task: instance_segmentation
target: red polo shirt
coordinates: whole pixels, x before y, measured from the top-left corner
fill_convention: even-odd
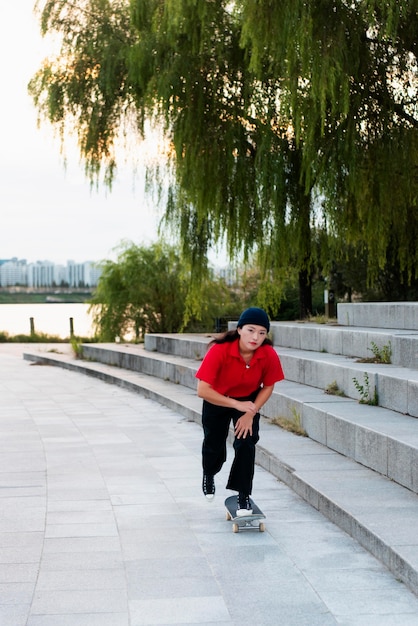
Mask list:
[[[247,397],[257,390],[262,386],[270,386],[283,379],[284,375],[279,357],[271,345],[263,345],[255,350],[248,367],[239,352],[239,339],[221,344],[212,344],[196,374],[196,378],[210,384],[215,390],[223,395],[235,398]]]

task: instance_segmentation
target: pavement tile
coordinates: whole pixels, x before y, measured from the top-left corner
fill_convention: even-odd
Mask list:
[[[94,536],[96,537],[81,537],[45,538],[43,553],[46,554],[60,552],[58,553],[75,552],[84,552],[89,553],[114,551],[119,552],[120,548],[119,536],[101,537]]]
[[[123,559],[119,549],[114,551],[84,552],[76,552],[72,551],[66,552],[44,553],[42,559],[42,571],[50,571],[93,570],[98,570],[119,569],[123,564]]]
[[[118,537],[118,531],[114,522],[107,524],[92,523],[50,524],[49,522],[45,534],[45,538],[70,537]]]
[[[256,468],[255,483],[258,500],[267,516],[265,532],[233,533],[224,511],[225,484],[232,455],[217,478],[217,497],[209,504],[201,495],[201,428],[165,407],[125,389],[77,373],[50,367],[32,367],[9,348],[7,359],[0,350],[0,395],[4,391],[11,413],[0,409],[0,437],[5,434],[5,459],[0,458],[0,626],[120,626],[161,625],[231,626],[238,624],[297,626],[407,626],[418,623],[418,599],[356,542],[264,470]]]
[[[37,583],[37,590],[42,591],[73,590],[95,590],[120,589],[122,590],[126,588],[126,577],[124,568],[121,565],[119,568],[99,569],[92,569],[88,570],[82,569],[71,569],[68,567],[64,570],[59,571],[42,569],[39,575]]]
[[[35,583],[38,576],[38,563],[25,564],[6,563],[2,563],[0,569],[0,584],[7,583]]]
[[[27,626],[27,618],[30,608],[30,604],[22,604],[18,605],[0,605],[0,622],[1,626]]]
[[[31,603],[34,587],[33,583],[23,582],[11,582],[9,583],[0,583],[0,605],[27,605]]]
[[[75,614],[71,613],[66,615],[61,614],[47,615],[34,615],[30,616],[26,626],[131,626],[128,613],[86,614]]]
[[[31,610],[31,615],[41,614],[96,613],[120,613],[127,611],[127,596],[126,589],[114,589],[98,590],[90,589],[86,590],[68,589],[62,590],[39,590],[37,589],[32,603]]]
[[[187,597],[155,599],[131,602],[131,618],[132,626],[137,626],[161,624],[169,625],[176,624],[200,624],[200,620],[203,619],[208,623],[216,624],[217,622],[230,620],[230,613],[224,601],[220,596],[216,597],[200,597],[192,598]]]

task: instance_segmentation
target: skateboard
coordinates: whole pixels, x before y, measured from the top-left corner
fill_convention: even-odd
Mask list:
[[[250,500],[253,512],[254,513],[242,516],[237,516],[237,495],[228,497],[225,501],[226,513],[226,519],[233,522],[232,527],[233,532],[237,534],[241,530],[257,530],[261,532],[265,532],[265,525],[263,521],[266,517],[260,509],[250,497]]]

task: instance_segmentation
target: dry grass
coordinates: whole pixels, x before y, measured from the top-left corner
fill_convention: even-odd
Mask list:
[[[336,381],[333,381],[325,390],[326,394],[338,396],[342,397],[346,397],[346,395],[343,390],[339,389],[338,385]]]
[[[280,416],[271,419],[271,422],[276,425],[287,431],[297,435],[306,437],[308,436],[301,424],[301,416],[293,407],[292,411],[293,417],[291,418],[287,418]]]

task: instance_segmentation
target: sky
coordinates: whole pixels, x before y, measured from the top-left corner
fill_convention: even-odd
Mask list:
[[[72,260],[77,262],[116,259],[116,248],[124,241],[147,245],[157,240],[157,229],[164,207],[158,208],[144,190],[144,169],[140,164],[136,177],[132,166],[121,164],[112,191],[91,189],[75,147],[69,149],[65,169],[58,139],[54,138],[51,127],[47,123],[37,128],[37,112],[27,91],[27,84],[49,52],[48,46],[41,36],[37,20],[33,13],[35,0],[3,0],[0,4],[0,63],[2,86],[0,105],[1,132],[0,145],[0,259],[19,258],[29,261],[46,260],[59,264]],[[156,149],[151,141],[150,150]]]

